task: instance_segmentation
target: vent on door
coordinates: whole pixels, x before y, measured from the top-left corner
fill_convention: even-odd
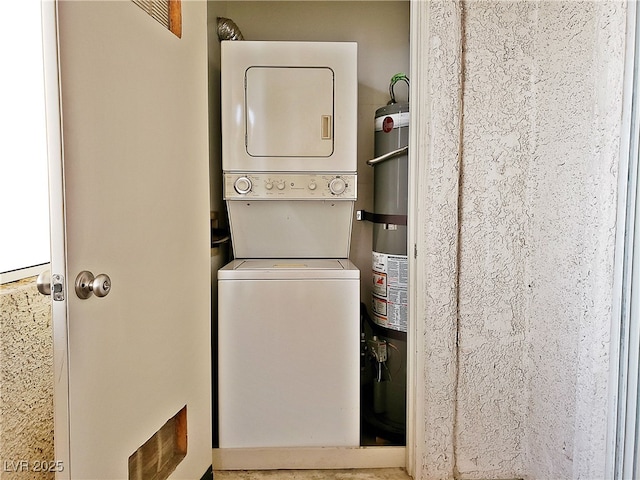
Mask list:
[[[146,12],[153,18],[181,39],[182,28],[181,13],[181,0],[131,0],[137,5]]]
[[[166,480],[187,454],[187,407],[185,406],[175,415],[171,418],[150,438],[129,457],[128,466],[128,480]]]

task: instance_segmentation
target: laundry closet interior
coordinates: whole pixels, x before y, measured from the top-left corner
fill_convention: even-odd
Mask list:
[[[379,238],[389,233],[397,236],[395,221],[374,216],[375,167],[366,163],[380,154],[376,131],[377,111],[390,102],[390,85],[395,74],[409,74],[410,15],[408,1],[208,1],[210,179],[212,238],[211,261],[212,282],[213,420],[214,469],[289,468],[319,468],[337,466],[278,457],[280,449],[306,448],[311,457],[317,449],[369,446],[404,446],[404,379],[406,375],[406,326],[380,329],[372,309],[374,228]],[[297,102],[295,86],[308,80],[319,91],[325,82],[332,95],[329,107],[318,107],[319,151],[310,155],[327,159],[341,155],[353,158],[319,169],[293,141],[298,121],[271,119],[272,112],[288,101]],[[221,43],[238,43],[276,45],[274,53],[249,53],[236,95],[246,111],[234,104],[227,85],[237,80],[221,71],[241,54]],[[330,65],[333,60],[313,60],[314,54],[277,51],[280,42],[304,46],[308,42],[349,51],[341,66]],[[243,131],[237,134],[248,163],[230,163],[230,123],[236,122]],[[219,40],[218,18],[232,19],[245,40]],[[396,81],[391,92],[399,104],[408,102],[408,81]],[[246,462],[242,450],[254,452],[263,448],[272,465]],[[270,94],[268,102],[257,93],[261,84],[271,84],[286,99],[281,103]],[[354,75],[345,89],[352,93],[341,93],[342,69]],[[271,168],[271,159],[281,156],[292,158]],[[389,116],[400,126],[398,113],[390,105]],[[312,404],[306,407],[295,404],[306,395]],[[262,116],[266,126],[252,127],[254,119]],[[407,133],[408,110],[400,114]],[[286,58],[297,56],[301,62],[288,64]],[[291,364],[297,365],[297,374],[288,371]],[[401,176],[388,183],[407,182]],[[345,467],[360,464],[346,459]],[[277,146],[273,152],[267,145],[274,141]],[[221,76],[227,83],[221,93]]]

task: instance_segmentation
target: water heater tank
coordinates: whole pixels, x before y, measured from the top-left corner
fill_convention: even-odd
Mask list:
[[[374,213],[359,211],[359,218],[373,222],[372,268],[371,316],[365,311],[363,316],[367,321],[363,323],[362,337],[365,347],[362,374],[362,400],[363,430],[394,444],[405,445],[406,407],[406,376],[408,305],[407,211],[408,207],[408,162],[409,102],[395,102],[393,87],[395,76],[390,87],[391,99],[389,104],[377,110],[375,116],[374,150],[375,158],[367,162],[374,170]]]
[[[408,159],[407,150],[409,131],[409,102],[389,104],[378,109],[375,115],[375,159],[369,162],[374,168],[374,210],[372,268],[373,281],[371,310],[374,322],[382,327],[406,333],[408,312],[407,305],[408,268],[407,249],[407,227],[406,223],[408,190]]]

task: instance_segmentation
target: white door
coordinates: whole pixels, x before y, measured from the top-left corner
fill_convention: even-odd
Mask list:
[[[156,445],[185,447],[187,452],[170,479],[200,479],[211,465],[210,286],[207,108],[206,2],[182,1],[182,38],[178,38],[131,1],[43,1],[47,76],[52,215],[52,274],[65,276],[65,301],[53,301],[54,316],[56,447],[58,478],[89,479],[140,478],[140,471],[129,476],[129,457],[186,406],[186,433],[180,427]],[[80,299],[73,288],[76,277],[83,270],[110,276],[111,287],[107,296]],[[59,85],[54,73],[58,63]],[[59,111],[55,98],[59,92]]]

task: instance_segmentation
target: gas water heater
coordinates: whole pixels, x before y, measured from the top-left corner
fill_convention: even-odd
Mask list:
[[[358,211],[358,219],[371,221],[373,226],[372,271],[372,288],[371,301],[368,311],[364,310],[363,315],[367,320],[363,325],[362,335],[365,364],[362,384],[363,412],[363,422],[370,425],[381,437],[390,439],[394,443],[404,443],[406,416],[406,344],[408,309],[407,210],[408,186],[408,160],[409,102],[396,102],[394,90],[395,84],[400,81],[409,82],[405,75],[399,74],[392,78],[389,88],[391,100],[387,105],[378,109],[375,114],[375,158],[367,162],[374,170],[374,212]]]

